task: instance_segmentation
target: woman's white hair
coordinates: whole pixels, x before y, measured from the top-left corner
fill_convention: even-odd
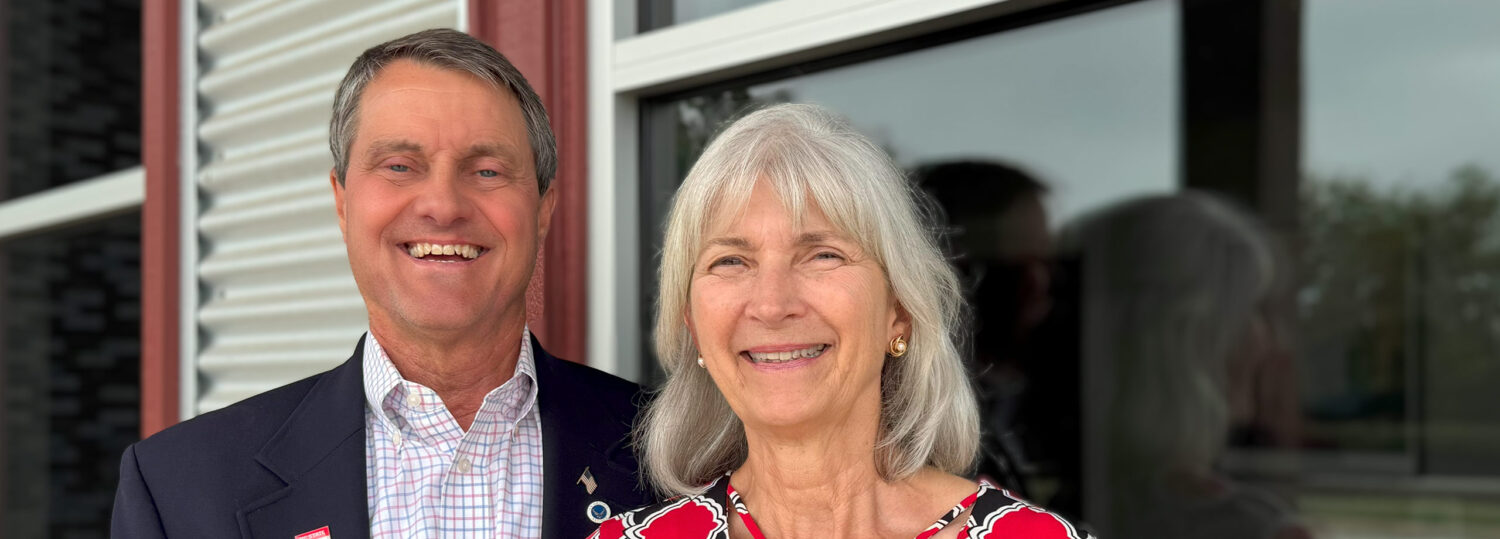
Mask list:
[[[977,451],[979,432],[977,406],[956,341],[963,310],[959,282],[935,242],[930,208],[886,153],[832,112],[813,105],[791,104],[765,107],[732,123],[707,147],[677,192],[669,216],[662,255],[655,345],[667,378],[637,429],[646,477],[659,491],[670,495],[697,491],[715,478],[740,466],[748,456],[745,429],[705,370],[696,366],[697,353],[685,322],[694,265],[705,243],[704,233],[717,219],[732,218],[742,211],[756,182],[768,182],[795,220],[814,206],[878,262],[896,299],[911,321],[908,353],[902,358],[887,358],[882,372],[880,429],[874,451],[878,474],[886,480],[903,480],[927,465],[956,474],[971,468]]]

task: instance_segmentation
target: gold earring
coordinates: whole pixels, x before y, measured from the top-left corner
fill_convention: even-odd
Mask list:
[[[904,356],[907,351],[907,342],[902,336],[898,335],[890,343],[888,351],[888,355],[894,358],[898,358]]]
[[[700,368],[706,368],[705,363],[705,361],[703,357],[699,356],[697,359],[697,363]]]

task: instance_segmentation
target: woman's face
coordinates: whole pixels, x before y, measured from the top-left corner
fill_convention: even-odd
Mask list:
[[[694,266],[687,322],[707,369],[733,409],[749,428],[793,428],[816,432],[829,425],[856,419],[873,425],[880,408],[880,374],[890,340],[910,332],[877,262],[834,227],[818,209],[810,207],[797,229],[775,192],[763,181],[758,182],[742,215],[727,215],[710,225],[705,245]]]

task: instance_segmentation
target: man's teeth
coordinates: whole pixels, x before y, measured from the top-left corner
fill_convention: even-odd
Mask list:
[[[786,362],[797,359],[817,357],[822,354],[828,345],[824,344],[798,350],[764,353],[746,352],[754,362],[761,363],[777,363]]]
[[[420,243],[408,243],[407,248],[410,255],[415,258],[423,258],[429,255],[456,255],[468,259],[474,259],[484,252],[484,248],[467,244],[442,244]]]

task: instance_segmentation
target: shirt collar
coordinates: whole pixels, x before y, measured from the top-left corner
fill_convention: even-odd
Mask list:
[[[379,343],[371,331],[367,331],[362,360],[366,405],[387,427],[395,428],[381,403],[405,380],[396,368],[387,353]],[[506,383],[516,382],[526,385],[526,396],[520,408],[518,418],[531,413],[534,408],[537,391],[535,363],[529,330],[529,326],[523,326],[520,349],[512,377]],[[494,388],[485,397],[486,404],[480,410],[491,409],[500,392],[500,388]]]

